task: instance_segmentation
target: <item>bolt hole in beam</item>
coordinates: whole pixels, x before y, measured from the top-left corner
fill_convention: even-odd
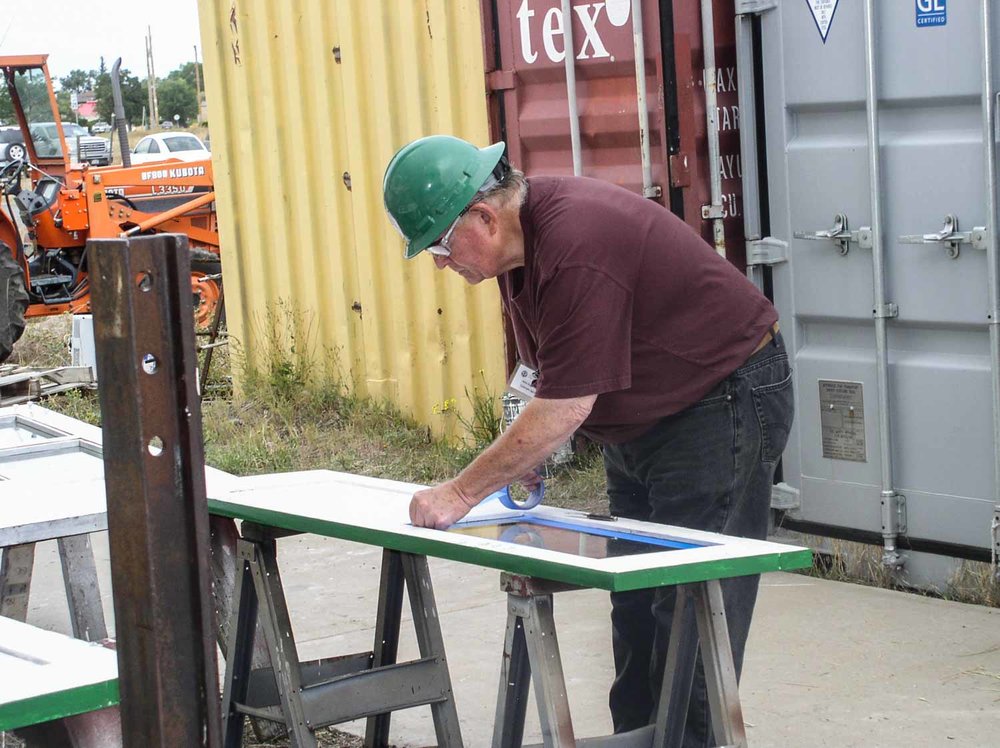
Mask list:
[[[141,272],[137,275],[136,284],[139,290],[144,292],[148,292],[152,289],[153,281],[152,274],[148,272]]]
[[[163,453],[164,442],[159,436],[153,436],[147,444],[147,450],[151,456],[158,457]]]
[[[142,368],[145,373],[151,375],[155,373],[158,369],[158,360],[152,353],[147,353],[143,356],[142,363]]]

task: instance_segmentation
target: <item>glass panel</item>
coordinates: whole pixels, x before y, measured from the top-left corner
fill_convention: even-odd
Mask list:
[[[70,475],[79,480],[87,480],[103,477],[103,461],[101,455],[81,450],[70,452],[63,451],[20,456],[0,463],[0,475],[9,480],[41,479],[45,476],[60,475]]]
[[[164,139],[165,144],[170,152],[187,151],[205,150],[203,146],[198,139],[193,136],[174,136]]]
[[[59,139],[46,80],[40,68],[15,71],[14,76],[15,87],[29,126],[29,133],[39,158],[60,158],[62,154],[62,147]]]
[[[580,525],[572,525],[526,516],[521,516],[507,520],[460,523],[450,528],[448,532],[559,552],[582,557],[598,559],[702,547],[697,544],[660,537],[635,534],[613,528],[606,529]]]
[[[39,425],[17,418],[0,421],[0,448],[9,447],[51,438],[60,434]]]

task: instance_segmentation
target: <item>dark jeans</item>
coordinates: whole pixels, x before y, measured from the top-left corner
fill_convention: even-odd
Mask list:
[[[794,411],[790,364],[780,333],[697,404],[665,419],[634,441],[605,447],[604,454],[611,514],[620,516],[763,540],[767,535],[771,487],[776,463],[786,443]],[[676,593],[673,587],[611,594],[614,659],[617,674],[610,692],[610,705],[616,733],[650,725],[655,719]],[[760,575],[725,580],[722,585],[735,666],[740,673]],[[703,748],[712,740],[704,675],[700,655],[692,689],[684,743],[685,748]]]

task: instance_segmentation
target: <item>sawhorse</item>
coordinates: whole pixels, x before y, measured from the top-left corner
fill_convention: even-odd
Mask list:
[[[430,704],[439,746],[461,748],[462,740],[426,556],[384,550],[373,651],[307,662],[299,661],[276,559],[276,538],[297,533],[244,521],[238,546],[237,575],[233,601],[223,701],[224,745],[228,748],[241,747],[245,715],[285,723],[295,748],[316,747],[315,729],[367,716],[366,747],[388,746],[391,711]],[[396,663],[405,580],[421,659]],[[271,669],[251,671],[251,653],[258,619],[273,663]]]
[[[107,629],[99,590],[95,558],[89,534],[107,529],[104,508],[103,484],[84,482],[77,486],[50,484],[39,487],[19,481],[1,484],[15,488],[0,504],[3,516],[0,520],[0,616],[26,622],[35,556],[36,543],[53,539],[57,542],[73,637],[87,641],[100,641],[107,638]],[[1,451],[6,453],[31,448],[22,446]]]
[[[574,734],[553,614],[553,593],[582,588],[504,572],[501,576],[501,587],[508,595],[508,616],[492,748],[521,748],[529,685],[533,682],[545,748],[574,746],[592,748],[675,748],[681,745],[700,643],[705,672],[712,727],[720,748],[746,748],[746,737],[720,582],[715,580],[679,585],[656,723],[647,727],[626,733],[577,741]]]

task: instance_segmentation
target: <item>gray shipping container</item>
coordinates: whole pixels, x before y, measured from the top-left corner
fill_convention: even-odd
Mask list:
[[[750,276],[773,293],[794,367],[797,413],[774,502],[794,528],[885,543],[884,561],[899,568],[904,580],[921,586],[945,584],[957,557],[987,560],[995,547],[997,491],[1000,484],[1000,304],[998,300],[996,126],[1000,10],[992,0],[792,0],[736,0],[748,262]]]

